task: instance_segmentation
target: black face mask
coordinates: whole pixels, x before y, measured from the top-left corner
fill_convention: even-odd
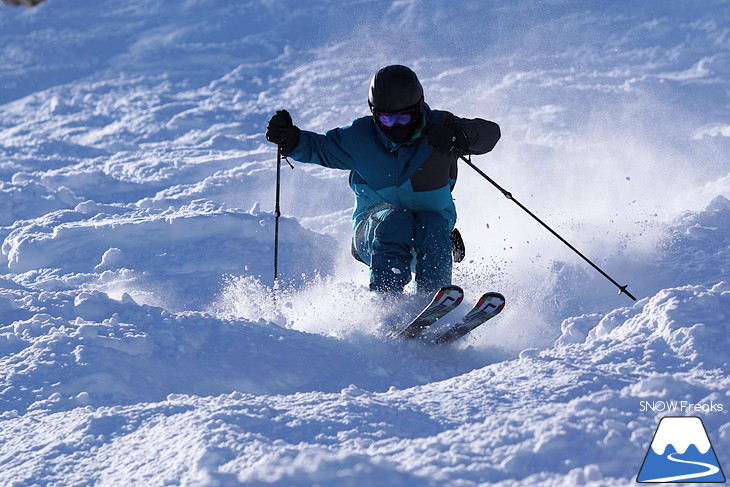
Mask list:
[[[403,143],[411,140],[416,131],[419,126],[418,120],[406,125],[396,125],[392,127],[388,127],[378,124],[388,139],[395,143]]]
[[[404,143],[410,141],[421,125],[421,120],[423,116],[423,97],[420,102],[415,105],[407,107],[397,111],[381,111],[370,105],[374,121],[378,125],[389,140],[397,144]],[[406,123],[402,119],[405,116],[411,119]]]

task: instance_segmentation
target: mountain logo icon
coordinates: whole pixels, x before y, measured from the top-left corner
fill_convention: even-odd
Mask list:
[[[674,482],[691,483],[699,482],[708,483],[724,483],[726,479],[718,461],[708,435],[701,419],[695,416],[681,417],[670,416],[662,418],[658,426],[637,477],[637,483],[670,483]]]

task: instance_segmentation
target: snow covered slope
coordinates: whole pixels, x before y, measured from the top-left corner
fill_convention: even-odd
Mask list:
[[[0,485],[501,486],[620,486],[633,484],[661,416],[700,415],[721,465],[730,464],[730,253],[730,120],[730,7],[723,1],[637,2],[542,2],[302,0],[243,1],[49,0],[32,9],[0,9]],[[349,257],[351,197],[345,173],[297,164],[282,167],[281,294],[272,300],[274,151],[261,132],[275,109],[288,108],[302,129],[325,130],[367,113],[365,98],[370,77],[381,66],[394,63],[409,64],[420,74],[430,105],[499,122],[504,135],[494,152],[474,161],[641,299],[629,301],[467,167],[462,168],[455,193],[468,257],[454,272],[469,301],[488,288],[504,292],[509,303],[499,319],[449,348],[387,341],[379,322],[419,306],[411,299],[387,303],[366,291],[366,268]]]

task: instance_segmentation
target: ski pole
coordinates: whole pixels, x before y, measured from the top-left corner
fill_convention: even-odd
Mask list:
[[[275,212],[275,225],[274,248],[274,262],[273,283],[275,294],[278,289],[278,256],[279,224],[279,220],[281,215],[280,206],[281,178],[281,163],[282,159],[281,148],[281,144],[277,144],[277,158],[276,181]],[[285,155],[284,158],[292,169],[294,169],[294,167]]]
[[[560,235],[545,223],[521,203],[513,197],[511,193],[503,188],[496,182],[474,164],[471,161],[470,155],[468,158],[462,154],[458,156],[480,175],[495,187],[508,199],[512,201],[534,219],[583,259],[619,289],[619,294],[624,294],[636,302],[636,298],[627,290],[627,285],[622,286],[618,283],[599,267],[579,251]]]
[[[281,215],[280,208],[280,198],[281,176],[281,145],[277,144],[277,157],[276,180],[275,214],[275,225],[274,248],[274,267],[273,284],[275,292],[278,288],[278,251],[279,229],[279,219]]]

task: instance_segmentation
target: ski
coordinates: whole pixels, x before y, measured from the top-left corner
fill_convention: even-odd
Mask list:
[[[438,344],[449,344],[462,337],[501,312],[505,304],[505,297],[499,293],[493,292],[488,292],[482,296],[472,310],[469,311],[460,322],[451,326],[450,328],[433,339],[433,343]]]
[[[436,294],[430,303],[407,326],[399,332],[394,333],[393,338],[402,338],[413,339],[417,337],[431,325],[458,306],[461,302],[464,296],[463,290],[459,286],[450,285],[441,288]]]

